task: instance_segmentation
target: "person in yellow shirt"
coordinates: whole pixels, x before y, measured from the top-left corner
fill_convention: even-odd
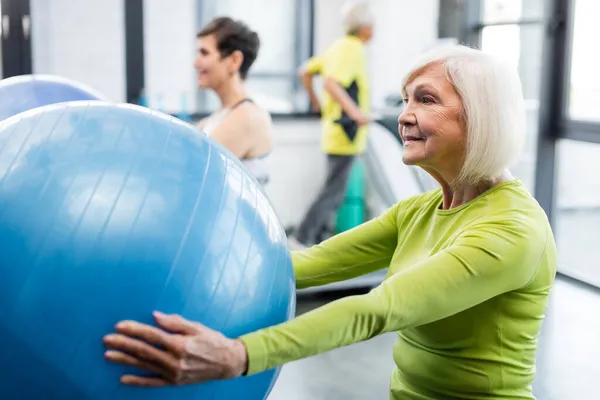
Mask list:
[[[404,145],[403,163],[418,166],[437,180],[441,187],[399,202],[379,217],[307,249],[291,252],[297,288],[303,288],[334,283],[386,268],[388,272],[383,283],[366,294],[344,297],[283,323],[231,338],[182,316],[154,314],[158,327],[125,320],[104,339],[108,360],[152,372],[154,376],[123,375],[123,384],[138,386],[164,386],[249,376],[298,360],[395,331],[398,339],[392,353],[396,368],[391,372],[389,398],[395,400],[535,400],[532,384],[535,377],[538,342],[557,267],[556,243],[548,218],[526,187],[507,170],[519,158],[526,133],[525,107],[518,72],[488,54],[461,45],[438,48],[420,57],[403,81],[404,108],[398,120]]]
[[[293,248],[299,248],[317,243],[319,235],[329,223],[343,201],[346,192],[348,179],[356,156],[366,151],[367,126],[370,121],[369,81],[368,76],[365,44],[372,39],[374,26],[374,17],[369,3],[365,1],[351,1],[344,6],[342,12],[345,35],[333,43],[325,52],[310,59],[301,70],[302,81],[308,92],[313,110],[320,110],[322,118],[322,150],[327,156],[327,170],[325,182],[294,234],[290,235],[288,243]],[[322,76],[324,91],[321,105],[313,87],[313,78],[316,75]]]

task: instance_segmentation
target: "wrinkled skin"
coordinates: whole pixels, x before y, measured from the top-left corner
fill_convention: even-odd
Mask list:
[[[241,342],[227,338],[223,335],[200,324],[188,321],[177,315],[168,315],[154,313],[158,328],[133,321],[123,321],[116,325],[117,333],[106,335],[103,342],[108,349],[105,354],[106,359],[112,362],[134,367],[151,372],[154,376],[123,375],[121,382],[126,385],[158,387],[162,386],[191,384],[212,380],[233,378],[241,375],[246,371],[247,359],[246,350]]]

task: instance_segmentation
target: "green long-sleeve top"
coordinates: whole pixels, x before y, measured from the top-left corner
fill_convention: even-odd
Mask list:
[[[472,399],[535,399],[530,388],[535,372],[535,354],[550,290],[556,271],[556,247],[546,215],[520,182],[513,180],[495,186],[472,201],[450,210],[441,210],[442,196],[440,189],[401,202],[379,217],[307,250],[293,253],[293,262],[298,288],[327,284],[388,268],[386,279],[368,294],[345,297],[284,323],[241,336],[247,349],[250,375],[296,360],[362,341],[390,331],[397,331],[398,339],[393,352],[396,367],[391,376],[390,399],[405,400]]]

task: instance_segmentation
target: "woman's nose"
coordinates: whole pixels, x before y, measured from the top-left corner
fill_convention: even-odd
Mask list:
[[[414,125],[416,124],[416,118],[413,112],[409,108],[405,106],[398,118],[398,122],[401,126]]]
[[[194,61],[194,66],[197,70],[200,66],[200,57],[196,57]]]

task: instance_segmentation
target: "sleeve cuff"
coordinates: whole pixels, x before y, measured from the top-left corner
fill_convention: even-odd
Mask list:
[[[259,332],[253,332],[237,338],[245,345],[248,359],[248,368],[245,376],[253,375],[265,371],[267,368],[268,355],[262,342],[261,337]]]

